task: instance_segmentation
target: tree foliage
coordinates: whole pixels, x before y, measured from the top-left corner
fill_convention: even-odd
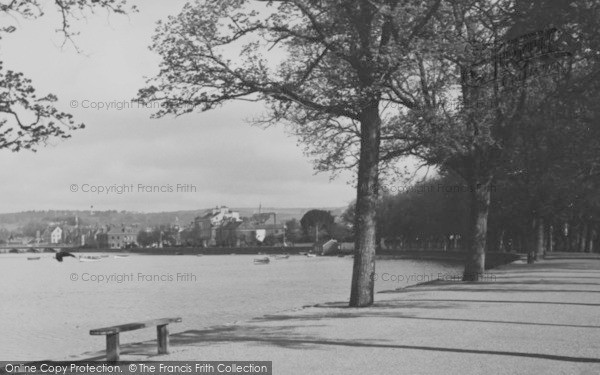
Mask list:
[[[8,149],[12,151],[19,151],[23,149],[35,150],[36,146],[43,143],[50,138],[69,138],[71,131],[84,128],[84,124],[77,124],[73,119],[72,115],[61,111],[55,107],[57,96],[50,94],[37,95],[32,82],[21,73],[8,69],[0,61],[0,149]],[[74,39],[78,33],[72,26],[74,20],[79,19],[100,9],[113,13],[122,14],[126,12],[126,0],[55,0],[47,3],[36,0],[11,0],[0,3],[0,14],[4,15],[5,19],[12,18],[14,22],[0,28],[0,38],[16,31],[19,19],[32,20],[43,16],[46,10],[52,10],[60,14],[61,23],[57,30],[63,37],[63,45],[70,43],[77,48]]]
[[[314,238],[317,242],[318,233],[324,230],[330,235],[334,224],[334,218],[329,211],[319,210],[314,209],[309,211],[304,214],[300,221],[300,224],[305,234],[317,233]]]

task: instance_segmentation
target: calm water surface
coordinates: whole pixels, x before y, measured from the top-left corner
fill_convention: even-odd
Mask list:
[[[0,254],[0,313],[3,323],[0,345],[1,360],[61,359],[73,354],[102,350],[105,344],[103,336],[89,336],[89,329],[163,317],[183,317],[183,323],[170,325],[171,333],[229,323],[316,303],[348,300],[352,265],[352,258],[292,256],[284,260],[273,260],[267,265],[254,265],[252,260],[258,256],[237,255],[211,256],[161,256],[133,255],[119,260],[112,255],[97,262],[81,262],[73,258],[66,258],[62,264],[54,260],[52,254],[41,254],[42,259],[28,262],[26,254]],[[414,284],[438,273],[460,274],[461,269],[457,264],[420,261],[386,259],[377,261],[377,274],[376,291],[392,289]],[[155,329],[147,329],[121,334],[121,343],[155,339]],[[112,280],[98,282],[93,279],[112,276]]]

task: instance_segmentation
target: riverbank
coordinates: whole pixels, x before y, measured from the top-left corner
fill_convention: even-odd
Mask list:
[[[124,252],[147,255],[263,255],[296,254],[312,252],[313,247],[309,246],[281,247],[279,246],[273,247],[262,246],[258,247],[214,247],[210,248],[192,247],[138,248],[126,250],[118,249],[72,249],[71,251],[75,253],[95,253],[99,252],[108,253],[119,253]],[[445,261],[457,261],[462,262],[467,255],[467,252],[461,251],[411,251],[391,250],[377,249],[377,256],[381,258]],[[491,252],[486,255],[486,269],[490,269],[502,265],[510,263],[522,257],[523,254]],[[337,252],[326,256],[335,256],[352,255],[352,252]]]
[[[480,283],[467,283],[439,281],[377,294],[375,306],[359,309],[347,308],[345,302],[324,304],[257,318],[248,321],[201,330],[193,330],[171,335],[171,355],[155,356],[156,342],[123,345],[122,360],[272,360],[275,374],[385,374],[397,373],[416,374],[595,374],[600,372],[600,313],[600,258],[591,256],[587,259],[568,258],[569,254],[554,254],[552,258],[530,265],[518,262],[489,271],[496,277]],[[93,355],[73,357],[68,359],[102,359],[100,350]]]

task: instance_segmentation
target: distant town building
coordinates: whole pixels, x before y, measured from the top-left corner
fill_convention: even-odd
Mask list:
[[[219,246],[233,247],[250,246],[267,242],[278,242],[283,243],[283,239],[285,228],[284,223],[277,223],[275,213],[264,213],[262,214],[256,214],[251,217],[246,219],[241,222],[230,222],[217,228],[216,233],[216,244]]]
[[[112,249],[120,249],[129,247],[136,243],[137,236],[137,232],[133,228],[129,227],[121,226],[123,227],[114,227],[109,230],[107,234],[108,243],[108,247]]]
[[[239,212],[232,211],[225,206],[221,206],[220,208],[216,208],[212,210],[210,219],[213,226],[219,226],[225,222],[234,221],[241,221],[239,214]]]
[[[192,245],[206,247],[218,245],[221,241],[218,237],[220,234],[220,228],[228,226],[233,223],[241,223],[242,221],[238,212],[232,211],[224,205],[220,207],[217,207],[207,212],[203,215],[195,218],[190,231],[190,235],[188,241],[192,242]]]
[[[41,237],[42,237],[42,241],[45,243],[54,244],[58,244],[63,242],[63,230],[59,227],[61,226],[49,226],[44,232]]]
[[[184,239],[182,243],[192,246],[200,246],[207,247],[216,246],[231,247],[254,246],[258,244],[266,244],[283,243],[285,235],[285,226],[283,222],[277,222],[277,217],[275,213],[262,213],[256,214],[249,218],[241,218],[238,212],[232,211],[223,205],[207,212],[204,215],[196,217],[189,228],[185,229]]]

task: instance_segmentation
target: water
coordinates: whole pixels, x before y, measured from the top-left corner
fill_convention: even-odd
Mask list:
[[[182,317],[184,322],[170,325],[171,332],[178,332],[234,322],[316,303],[348,300],[352,265],[352,258],[292,256],[284,260],[273,260],[267,265],[253,265],[253,259],[261,256],[168,256],[132,255],[118,260],[112,255],[97,262],[81,262],[73,258],[66,258],[62,264],[53,259],[53,254],[41,254],[42,260],[29,261],[26,254],[0,254],[0,314],[3,324],[0,346],[1,360],[26,360],[57,359],[105,348],[104,336],[89,336],[89,329],[163,317]],[[393,289],[417,283],[439,273],[460,274],[460,267],[455,264],[420,261],[386,259],[377,261],[376,291]],[[155,339],[155,331],[151,328],[122,334],[121,343]],[[91,279],[110,275],[114,278],[109,282],[96,282]]]

